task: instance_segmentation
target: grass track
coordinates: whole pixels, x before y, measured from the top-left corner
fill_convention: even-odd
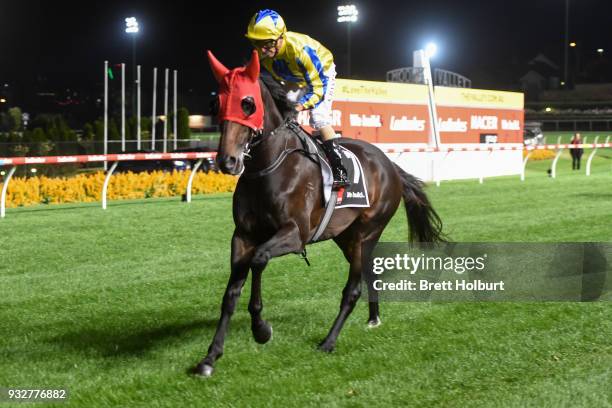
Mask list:
[[[246,304],[250,291],[247,284],[232,323],[223,358],[218,362],[215,377],[202,381],[186,375],[188,368],[203,356],[212,336],[227,275],[232,216],[230,195],[199,197],[189,206],[174,199],[114,202],[105,213],[92,204],[10,209],[0,224],[0,288],[0,387],[69,387],[71,394],[69,406],[284,406],[288,404],[343,406],[583,406],[612,406],[612,305],[608,303],[439,304],[386,303],[381,306],[384,325],[370,332],[364,327],[368,307],[361,301],[344,328],[335,353],[324,356],[313,348],[326,333],[336,313],[347,267],[339,251],[329,242],[312,246],[309,252],[313,266],[309,269],[296,255],[273,260],[263,278],[264,317],[274,325],[274,339],[263,347],[252,341]],[[552,180],[544,173],[550,162],[531,163],[524,184],[517,177],[486,180],[482,186],[475,181],[447,182],[427,190],[454,241],[612,241],[612,160],[598,155],[590,178],[572,171],[567,160],[560,161],[558,179]],[[404,213],[400,210],[385,232],[384,241],[404,240],[407,235]]]

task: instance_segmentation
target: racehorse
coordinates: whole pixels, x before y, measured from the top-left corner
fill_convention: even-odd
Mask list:
[[[255,50],[247,66],[229,70],[208,51],[208,58],[214,75],[220,86],[218,104],[221,132],[217,160],[220,170],[225,174],[240,175],[233,197],[233,215],[235,227],[231,243],[231,272],[222,302],[220,319],[207,354],[193,370],[196,375],[211,376],[215,362],[223,353],[224,341],[231,317],[250,269],[252,273],[252,288],[249,306],[252,332],[256,342],[264,344],[272,337],[272,327],[262,317],[261,278],[269,259],[292,253],[302,253],[325,213],[320,166],[305,155],[298,137],[287,125],[286,116],[295,110],[285,99],[272,97],[280,90],[261,78],[258,55]],[[379,149],[364,141],[340,137],[339,144],[351,151],[360,159],[368,187],[369,207],[336,209],[320,240],[333,239],[340,248],[350,265],[347,283],[343,290],[340,310],[327,336],[318,346],[320,350],[328,352],[333,350],[342,327],[361,294],[362,260],[368,259],[371,249],[396,211],[403,197],[408,220],[411,242],[436,242],[442,240],[442,223],[423,190],[422,182],[399,168]],[[377,326],[380,322],[377,298],[370,295],[368,325]]]

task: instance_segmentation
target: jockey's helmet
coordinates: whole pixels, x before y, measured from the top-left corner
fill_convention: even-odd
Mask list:
[[[268,9],[257,11],[250,21],[245,36],[252,41],[275,40],[282,36],[287,31],[285,23],[283,19],[276,11]]]

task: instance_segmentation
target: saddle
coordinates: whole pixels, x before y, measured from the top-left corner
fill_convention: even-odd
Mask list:
[[[332,170],[322,146],[322,141],[320,137],[313,136],[303,128],[295,121],[289,120],[283,125],[289,130],[295,134],[302,144],[302,153],[320,166],[321,172],[323,191],[324,205],[326,209],[325,214],[318,227],[308,243],[310,243],[318,241],[329,222],[335,208],[359,207],[370,207],[366,183],[362,166],[358,158],[354,153],[342,146],[340,147],[342,158],[342,164],[346,168],[348,177],[352,184],[346,188],[342,188],[336,191],[332,191],[333,179]]]

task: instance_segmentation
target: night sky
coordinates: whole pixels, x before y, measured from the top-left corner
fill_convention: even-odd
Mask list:
[[[181,91],[204,95],[216,89],[203,52],[210,48],[228,67],[243,64],[251,49],[244,35],[249,18],[260,8],[273,8],[283,16],[290,30],[308,34],[325,45],[334,53],[340,78],[346,73],[347,34],[345,25],[336,23],[336,1],[286,1],[218,2],[228,6],[213,6],[211,2],[157,1],[66,1],[0,0],[0,81],[26,83],[42,78],[49,83],[76,87],[101,83],[103,61],[131,63],[132,48],[131,39],[124,31],[124,18],[132,15],[138,18],[141,28],[137,41],[137,63],[143,65],[143,83],[148,84],[153,66],[179,69]],[[510,67],[519,67],[540,51],[562,66],[563,58],[565,0],[464,1],[454,0],[390,1],[356,1],[361,20],[352,27],[352,72],[354,78],[383,81],[387,70],[412,65],[412,52],[432,39],[438,43],[439,55],[433,62],[433,66],[451,70],[472,78],[474,87],[507,88],[512,78],[507,78]],[[612,0],[571,0],[570,39],[577,41],[585,59],[594,56],[596,47],[612,53]]]

